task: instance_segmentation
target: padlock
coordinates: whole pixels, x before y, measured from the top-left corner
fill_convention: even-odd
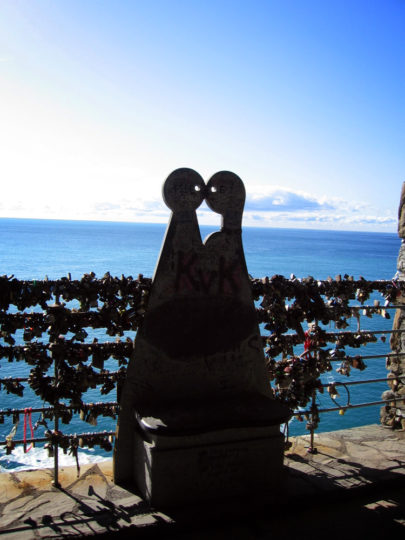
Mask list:
[[[44,449],[46,449],[48,453],[48,457],[50,458],[54,457],[54,445],[53,447],[52,443],[47,443],[44,445]]]
[[[10,455],[15,448],[15,442],[12,440],[7,440],[6,445],[6,455]]]

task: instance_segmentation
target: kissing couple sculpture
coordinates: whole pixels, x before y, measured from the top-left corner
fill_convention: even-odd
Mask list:
[[[138,330],[121,397],[121,406],[115,450],[115,477],[118,481],[127,475],[126,464],[134,454],[134,424],[145,430],[146,438],[152,433],[167,430],[197,429],[207,422],[207,414],[200,411],[200,405],[235,399],[240,403],[245,402],[240,396],[258,396],[266,402],[272,399],[272,393],[266,372],[264,353],[243,250],[241,225],[245,198],[245,187],[237,175],[224,171],[216,173],[206,184],[198,173],[191,169],[181,168],[171,173],[163,185],[163,199],[172,212],[168,225],[156,268],[143,324]],[[222,216],[221,230],[211,234],[202,242],[196,211],[204,199],[210,209]]]

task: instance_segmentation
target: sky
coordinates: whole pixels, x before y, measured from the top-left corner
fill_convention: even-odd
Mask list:
[[[399,197],[405,176],[405,0],[242,0],[114,0],[0,0],[0,217],[12,217],[149,222],[167,222],[170,211],[162,202],[161,187],[168,174],[181,166],[197,170],[207,182],[216,171],[229,170],[241,176],[247,193],[243,224],[247,226],[307,228],[396,232]],[[198,213],[200,224],[218,223],[218,217],[203,204]]]

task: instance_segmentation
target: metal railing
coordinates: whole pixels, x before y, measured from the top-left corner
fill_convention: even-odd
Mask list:
[[[347,410],[387,404],[392,405],[397,403],[405,403],[405,397],[395,397],[388,399],[353,404],[350,401],[352,397],[348,388],[350,386],[369,384],[382,382],[405,381],[405,376],[398,376],[390,378],[383,378],[345,382],[338,381],[331,383],[322,384],[321,388],[327,388],[332,385],[335,387],[343,387],[346,391],[347,404],[339,404],[331,394],[330,399],[335,403],[335,407],[327,407],[319,408],[316,402],[318,392],[314,391],[312,398],[310,407],[306,410],[294,411],[293,416],[303,416],[308,418],[308,428],[310,435],[310,444],[308,448],[308,453],[314,454],[318,452],[314,443],[314,436],[316,429],[316,425],[319,414],[337,411],[341,412]],[[368,358],[375,358],[377,355],[373,355]]]
[[[48,402],[49,406],[0,408],[0,423],[11,416],[13,423],[12,431],[0,443],[10,453],[17,444],[45,443],[54,461],[54,485],[59,486],[59,449],[71,453],[76,460],[78,475],[80,471],[78,456],[79,448],[97,445],[110,452],[115,432],[111,430],[63,434],[61,430],[61,423],[69,423],[73,415],[81,415],[83,420],[99,415],[117,418],[119,401],[88,402],[82,398],[87,390],[101,385],[101,394],[106,395],[115,388],[118,394],[125,376],[125,366],[133,351],[133,341],[125,334],[137,331],[146,310],[151,280],[140,275],[137,279],[106,276],[98,281],[93,274],[87,274],[79,281],[64,278],[54,281],[21,281],[5,277],[0,278],[0,356],[9,362],[22,361],[31,367],[30,376],[0,377],[0,389],[22,398],[28,385],[40,400]],[[405,292],[403,282],[354,280],[350,278],[319,281],[308,278],[301,280],[275,277],[271,279],[252,280],[252,291],[255,298],[263,298],[262,306],[257,308],[258,319],[269,333],[262,336],[277,397],[290,404],[295,417],[306,416],[311,437],[309,452],[315,452],[314,437],[321,413],[394,403],[404,398],[378,400],[357,404],[351,404],[350,386],[404,380],[404,377],[370,379],[362,381],[323,383],[319,377],[335,362],[358,364],[364,360],[405,356],[405,352],[351,356],[345,353],[345,346],[356,347],[375,341],[377,336],[396,334],[404,331],[388,329],[361,330],[360,310],[366,319],[375,314],[387,318],[388,310],[405,308],[395,301],[399,293]],[[342,406],[335,400],[334,407],[318,407],[316,394],[331,385],[346,388],[347,400]],[[276,371],[285,365],[293,371],[298,366],[304,373],[307,382],[302,387],[301,402],[295,402],[286,390],[286,383],[296,385],[298,378]],[[382,293],[391,304],[349,305],[354,300],[364,301],[373,290]],[[102,342],[90,334],[91,343],[85,342],[89,328],[104,331],[107,336],[119,336],[118,342]],[[332,332],[318,324],[318,320],[334,322],[342,329],[351,318],[353,329]],[[44,436],[34,437],[30,427],[33,413],[42,413],[37,423],[45,428]],[[16,438],[20,415],[24,415],[24,438]],[[113,359],[120,365],[120,370],[105,369],[105,363]],[[301,326],[306,321],[316,324],[311,331],[304,332]],[[41,313],[25,313],[30,306],[41,306]],[[296,346],[305,348],[298,356],[294,350]],[[325,348],[328,342],[335,345],[332,349]],[[73,308],[66,307],[73,300]]]

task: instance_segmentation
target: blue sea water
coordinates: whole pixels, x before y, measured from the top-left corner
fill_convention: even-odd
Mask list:
[[[107,271],[112,275],[152,276],[163,239],[166,226],[161,224],[118,223],[106,222],[16,219],[0,219],[0,274],[13,275],[20,279],[57,279],[70,273],[73,279],[79,278],[85,273],[92,271],[100,278]],[[383,233],[251,228],[246,227],[242,233],[248,270],[253,277],[271,276],[275,274],[302,277],[311,275],[318,279],[347,274],[368,279],[391,279],[395,272],[400,241],[396,234]],[[349,410],[343,417],[336,412],[322,415],[319,431],[327,431],[378,422],[380,406]],[[36,449],[24,455],[21,447],[16,449],[11,456],[5,456],[4,447],[0,447],[0,466],[6,469],[50,465],[43,450]],[[38,407],[43,404],[28,388],[21,399],[0,391],[0,409],[15,407]],[[385,383],[352,387],[351,403],[379,400],[382,392],[387,388]],[[115,420],[100,417],[97,428],[93,428],[78,419],[68,425],[61,425],[63,431],[69,433],[95,430],[115,430]],[[350,380],[386,377],[385,359],[366,360],[367,368],[364,372],[354,372]],[[27,376],[31,368],[23,363],[8,363],[6,359],[0,359],[0,378],[10,376]],[[389,352],[389,334],[385,343],[380,340],[360,350],[361,354],[385,354]],[[362,322],[362,329],[391,329],[392,321],[377,317]],[[103,450],[81,450],[81,462],[98,460],[106,456]],[[290,433],[294,435],[306,433],[305,425],[293,419],[290,425]],[[12,426],[10,417],[0,426],[0,439],[4,440]],[[323,377],[325,382],[343,380],[334,370]],[[101,401],[98,391],[90,390],[85,398],[89,401]],[[201,227],[203,238],[216,229],[216,227]],[[328,397],[322,397],[321,406],[333,406]],[[117,370],[116,362],[112,360],[105,367]],[[108,401],[117,399],[113,392],[102,399]],[[16,438],[22,438],[22,420]],[[345,405],[345,396],[343,391],[340,402]],[[42,436],[41,428],[36,432],[36,436]],[[63,456],[66,462],[73,458]],[[88,339],[97,335],[96,330]],[[35,414],[34,422],[40,414]],[[357,348],[354,354],[360,354]]]

